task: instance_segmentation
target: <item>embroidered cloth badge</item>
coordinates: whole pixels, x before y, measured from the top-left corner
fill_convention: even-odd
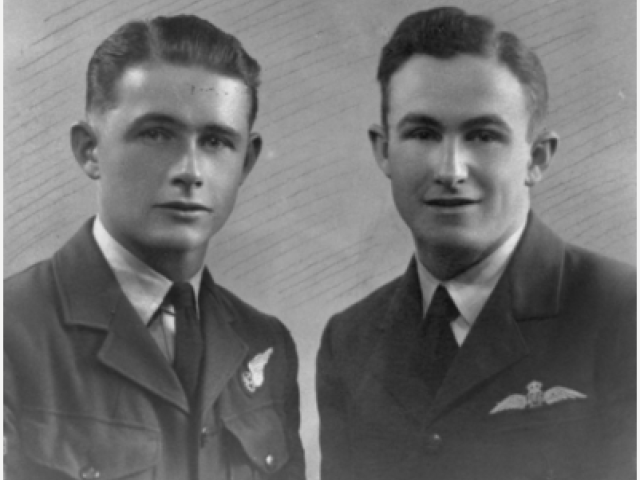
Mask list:
[[[254,393],[257,389],[263,385],[264,381],[264,370],[273,351],[273,347],[269,347],[265,352],[258,354],[251,360],[247,363],[247,370],[242,373],[242,379],[245,387],[250,393]]]
[[[502,411],[513,410],[522,410],[528,408],[532,409],[541,407],[545,405],[550,405],[561,401],[588,398],[584,394],[567,388],[558,386],[550,388],[546,391],[542,391],[542,383],[538,381],[533,381],[527,385],[528,394],[524,395],[515,394],[509,396],[500,402],[491,410],[490,414],[498,413]]]

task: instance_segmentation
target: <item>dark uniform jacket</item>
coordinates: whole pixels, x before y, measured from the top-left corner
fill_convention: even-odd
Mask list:
[[[215,283],[205,270],[199,301],[200,318],[204,325],[206,349],[200,393],[201,410],[192,411],[176,374],[130,304],[94,240],[89,222],[54,256],[6,280],[4,294],[5,479],[10,480],[114,479],[147,480],[303,479],[305,466],[299,434],[299,393],[297,385],[297,356],[290,333],[277,319],[261,314]],[[269,349],[273,350],[264,368],[250,362]]]
[[[516,480],[523,479],[620,480],[635,478],[636,312],[636,275],[632,268],[562,242],[534,216],[530,216],[528,226],[504,273],[458,353],[441,387],[434,396],[420,378],[411,376],[409,365],[413,341],[422,318],[422,298],[414,261],[405,274],[331,319],[324,333],[317,361],[317,392],[319,411],[322,480],[440,480]]]

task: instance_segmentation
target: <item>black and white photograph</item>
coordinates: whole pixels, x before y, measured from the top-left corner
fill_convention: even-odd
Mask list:
[[[637,5],[629,0],[129,0],[5,0],[4,5],[4,311],[4,479],[9,480],[125,479],[130,480],[624,480],[636,478],[637,248]]]

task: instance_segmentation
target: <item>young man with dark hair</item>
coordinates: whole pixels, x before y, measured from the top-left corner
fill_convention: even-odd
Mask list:
[[[5,479],[26,479],[111,478],[174,480],[219,479],[303,479],[305,466],[299,434],[299,395],[297,383],[297,355],[290,333],[278,320],[257,311],[214,282],[204,263],[209,241],[230,216],[239,188],[255,164],[261,149],[261,137],[251,129],[257,112],[258,65],[237,40],[206,21],[191,15],[127,23],[102,43],[94,53],[88,68],[86,119],[71,127],[71,143],[76,159],[88,177],[97,182],[98,216],[88,221],[76,235],[52,257],[6,280],[4,294]]]
[[[448,7],[416,13],[403,20],[383,50],[378,73],[382,94],[382,124],[368,130],[377,163],[390,182],[396,207],[413,235],[416,253],[405,273],[330,320],[322,339],[316,370],[323,480],[478,479],[626,479],[635,477],[635,351],[636,278],[634,269],[562,241],[530,211],[530,188],[540,181],[556,149],[557,137],[543,126],[548,97],[545,75],[538,58],[514,34],[497,31],[490,20]]]

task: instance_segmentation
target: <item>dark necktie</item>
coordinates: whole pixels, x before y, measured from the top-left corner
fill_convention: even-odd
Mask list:
[[[200,367],[204,349],[202,333],[197,315],[195,296],[192,286],[187,282],[180,282],[173,284],[166,298],[174,306],[176,325],[174,368],[190,401],[194,402],[199,378]]]
[[[451,327],[451,322],[459,316],[459,312],[455,304],[444,286],[439,285],[434,294],[424,321],[422,333],[425,337],[426,350],[425,355],[425,380],[431,392],[435,395],[439,388],[459,348]]]

